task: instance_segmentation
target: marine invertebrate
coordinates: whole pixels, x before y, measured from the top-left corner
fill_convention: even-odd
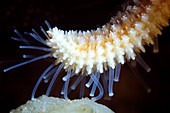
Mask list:
[[[63,77],[63,81],[66,81],[61,92],[66,99],[69,92],[69,82],[71,78],[76,76],[77,78],[71,87],[73,91],[82,80],[82,85],[85,85],[86,80],[85,79],[86,76],[90,76],[90,80],[86,83],[86,87],[92,87],[90,94],[93,98],[92,99],[96,100],[100,99],[103,95],[105,91],[109,96],[113,96],[113,82],[119,81],[119,78],[121,65],[130,60],[135,60],[138,55],[137,60],[141,63],[138,53],[145,52],[144,45],[148,45],[150,44],[154,45],[154,52],[158,51],[156,43],[156,37],[161,34],[162,27],[169,25],[168,20],[170,17],[170,4],[168,0],[157,0],[139,1],[133,0],[133,4],[126,7],[124,12],[118,12],[116,17],[111,18],[110,22],[95,30],[83,31],[64,31],[57,28],[58,27],[52,28],[50,26],[46,21],[49,31],[48,29],[47,34],[41,26],[41,30],[47,38],[45,41],[33,28],[32,33],[26,33],[39,42],[45,45],[45,47],[32,46],[19,32],[15,31],[21,39],[15,38],[13,39],[18,40],[25,42],[26,46],[20,46],[20,48],[25,49],[34,49],[44,51],[48,53],[38,57],[33,58],[29,55],[24,55],[25,58],[32,58],[32,59],[22,63],[15,65],[4,70],[5,72],[17,67],[36,61],[42,59],[49,57],[56,59],[54,63],[49,66],[40,77],[36,84],[32,94],[32,98],[34,98],[35,93],[39,85],[41,80],[45,79],[46,82],[51,79],[50,84],[45,95],[49,95],[52,87],[54,83],[62,68],[64,68],[67,72],[66,76]],[[99,90],[99,95],[94,97],[97,87]],[[83,86],[80,95],[83,96],[84,87]],[[99,81],[102,77],[103,87]],[[151,69],[144,66],[148,72]]]

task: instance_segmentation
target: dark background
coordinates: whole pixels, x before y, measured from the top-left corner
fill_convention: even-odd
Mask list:
[[[44,23],[44,20],[48,20],[52,27],[56,26],[61,29],[67,30],[71,29],[76,30],[76,29],[81,30],[94,29],[104,24],[109,21],[110,17],[115,15],[117,11],[121,9],[121,4],[125,2],[122,0],[116,1],[118,0],[63,0],[59,1],[49,0],[42,1],[34,0],[25,1],[21,0],[9,0],[7,1],[0,1],[0,71],[0,113],[8,113],[12,109],[16,108],[21,105],[25,103],[29,100],[33,88],[38,78],[50,62],[43,61],[39,61],[10,71],[6,73],[3,73],[3,69],[8,67],[19,62],[19,61],[23,61],[21,56],[22,54],[18,47],[21,44],[10,39],[11,36],[17,36],[12,32],[15,28],[19,30],[22,34],[25,31],[29,32],[33,28],[39,31],[39,26],[41,25],[48,30]],[[147,63],[152,69],[150,73],[148,73],[138,65],[139,71],[146,82],[151,88],[152,92],[148,94],[142,86],[136,79],[126,63],[122,68],[120,82],[115,84],[114,90],[115,94],[111,101],[106,101],[102,99],[97,102],[104,104],[110,108],[117,113],[166,113],[170,112],[170,103],[169,105],[170,97],[170,66],[169,68],[170,60],[170,26],[163,29],[162,34],[159,38],[159,44],[160,52],[155,55],[152,51],[152,46],[146,48],[146,53],[141,55]],[[37,97],[43,94],[46,90],[47,86],[43,84],[38,91]],[[61,83],[56,83],[56,90],[55,87],[51,95],[54,96],[58,96],[57,87]]]

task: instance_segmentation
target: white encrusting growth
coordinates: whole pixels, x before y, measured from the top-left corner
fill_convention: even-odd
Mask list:
[[[51,28],[47,21],[45,21],[49,29],[46,34],[44,29],[40,27],[41,30],[47,39],[48,40],[44,40],[33,28],[31,33],[26,33],[39,43],[43,44],[45,47],[36,46],[32,46],[28,40],[22,36],[19,32],[15,30],[15,31],[19,38],[11,37],[15,40],[23,42],[27,45],[19,47],[22,49],[30,49],[48,52],[44,55],[37,57],[29,55],[23,55],[24,58],[32,58],[25,62],[15,65],[4,70],[5,72],[20,66],[39,60],[49,57],[53,57],[56,61],[48,67],[43,73],[40,77],[35,86],[32,93],[32,100],[34,97],[37,89],[40,83],[44,79],[44,83],[50,82],[47,90],[46,95],[49,95],[54,83],[60,72],[63,67],[67,71],[67,75],[62,78],[64,84],[61,93],[64,97],[64,98],[68,99],[68,95],[71,90],[75,90],[78,85],[81,85],[80,93],[80,97],[84,97],[84,84],[87,88],[92,87],[90,94],[93,100],[97,100],[101,98],[105,92],[105,98],[110,99],[106,96],[114,96],[113,89],[113,83],[119,81],[121,65],[130,60],[136,60],[148,73],[151,69],[142,59],[139,54],[141,52],[145,52],[144,46],[150,44],[154,45],[153,52],[158,52],[158,47],[157,36],[161,35],[161,31],[162,27],[169,25],[168,21],[170,18],[170,0],[151,0],[141,1],[132,0],[134,5],[129,5],[126,7],[124,12],[118,12],[117,17],[112,17],[110,21],[105,25],[95,30],[79,31],[64,31],[57,28],[58,27]],[[136,78],[141,82],[148,92],[150,92],[150,88],[144,83],[142,78],[138,77]],[[136,75],[138,73],[134,67],[135,63],[129,66]],[[69,88],[69,82],[72,77],[77,77],[71,86]],[[90,78],[88,82],[86,82],[86,76],[89,76]],[[99,92],[95,97],[97,88]],[[100,83],[100,79],[102,79],[103,84]]]
[[[106,106],[93,101],[87,98],[77,99],[72,100],[52,97],[48,97],[44,95],[43,95],[38,98],[33,99],[28,101],[24,104],[15,109],[12,110],[8,113],[116,113],[114,112]]]

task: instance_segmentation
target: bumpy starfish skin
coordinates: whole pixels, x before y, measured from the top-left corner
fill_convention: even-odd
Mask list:
[[[84,74],[85,73],[90,74],[96,71],[102,73],[110,67],[114,69],[118,63],[124,64],[125,60],[135,59],[136,54],[135,53],[140,51],[145,52],[144,45],[149,44],[154,44],[154,38],[161,34],[162,27],[169,25],[168,20],[170,17],[170,0],[153,0],[142,2],[139,1],[137,2],[134,0],[134,5],[129,5],[126,7],[124,12],[118,12],[117,16],[111,18],[110,22],[95,30],[85,31],[65,31],[61,30],[56,27],[47,31],[51,39],[47,40],[47,44],[52,48],[54,57],[57,57],[56,64],[63,63],[65,69],[73,69],[76,74],[80,72]]]

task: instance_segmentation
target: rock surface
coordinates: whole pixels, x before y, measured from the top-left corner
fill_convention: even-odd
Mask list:
[[[87,98],[73,100],[69,100],[58,98],[52,97],[48,97],[44,95],[36,99],[29,101],[25,104],[20,106],[16,109],[15,110],[11,110],[10,113],[115,113],[112,110],[103,105],[97,103]]]

